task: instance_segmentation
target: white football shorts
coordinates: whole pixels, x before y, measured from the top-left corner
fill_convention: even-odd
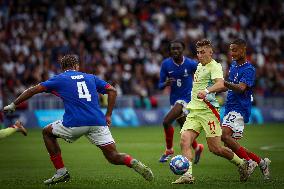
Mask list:
[[[115,143],[115,142],[108,127],[109,126],[89,126],[71,127],[67,127],[63,126],[62,121],[63,120],[59,120],[52,123],[51,124],[52,128],[52,132],[54,135],[59,137],[70,143],[74,142],[78,139],[83,135],[92,143],[98,146],[105,146],[109,144]]]
[[[222,127],[227,127],[231,129],[233,131],[232,138],[237,139],[241,139],[243,137],[244,125],[244,120],[241,114],[237,112],[233,111],[230,112],[224,116],[222,124]]]

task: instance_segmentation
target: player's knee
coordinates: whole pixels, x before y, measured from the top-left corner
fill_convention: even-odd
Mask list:
[[[107,154],[105,154],[105,156],[109,163],[113,164],[117,164],[117,159],[119,159],[118,155],[120,155],[116,152],[111,152]]]
[[[169,120],[165,118],[163,121],[163,126],[166,128],[170,127],[171,124]]]
[[[187,138],[183,136],[181,136],[180,142],[180,146],[182,149],[190,146],[189,143],[189,142],[188,138]]]
[[[49,135],[49,132],[47,128],[49,127],[45,127],[42,131],[42,135],[44,136]]]

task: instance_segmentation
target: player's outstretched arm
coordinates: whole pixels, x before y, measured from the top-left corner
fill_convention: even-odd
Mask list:
[[[211,86],[202,91],[199,91],[198,95],[197,96],[198,98],[203,99],[205,98],[207,94],[211,93],[222,92],[226,90],[226,87],[224,86],[224,82],[223,78],[216,78],[215,80],[214,78],[214,83],[215,81],[214,85]]]
[[[239,84],[235,84],[227,81],[224,81],[224,86],[229,89],[239,93],[244,93],[246,90],[248,86],[244,83],[240,82]]]
[[[108,94],[108,102],[106,114],[106,120],[109,127],[111,124],[111,117],[113,109],[114,108],[116,99],[117,93],[116,89],[113,86],[109,85],[108,86],[106,89],[106,93]]]
[[[39,84],[35,86],[33,86],[24,91],[14,102],[9,105],[4,107],[3,111],[6,112],[11,112],[15,111],[17,105],[32,97],[33,95],[46,91],[46,88],[43,86]]]

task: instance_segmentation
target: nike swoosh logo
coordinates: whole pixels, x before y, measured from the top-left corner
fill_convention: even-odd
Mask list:
[[[169,71],[168,73],[170,74],[174,72],[175,71]]]

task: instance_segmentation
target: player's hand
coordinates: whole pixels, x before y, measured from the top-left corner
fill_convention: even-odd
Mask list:
[[[3,108],[3,111],[7,113],[11,113],[15,111],[16,109],[16,105],[13,103],[12,103],[8,105]]]
[[[106,115],[105,118],[106,116],[106,121],[109,128],[111,125],[111,116]]]
[[[200,99],[205,99],[206,95],[207,95],[206,91],[202,90],[204,91],[199,91],[197,95],[197,98]]]
[[[172,83],[176,81],[174,78],[167,78],[165,82],[166,87],[167,86],[170,86]]]

